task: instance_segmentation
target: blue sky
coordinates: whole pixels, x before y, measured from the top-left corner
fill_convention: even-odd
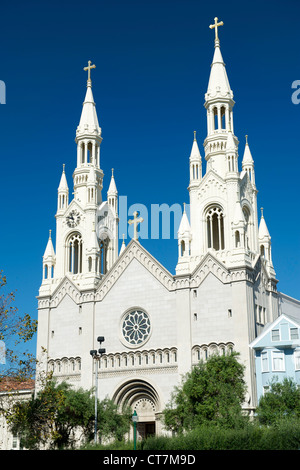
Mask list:
[[[214,32],[208,28],[216,15],[224,23],[219,32],[221,47],[235,101],[234,114],[235,133],[240,140],[239,153],[241,163],[246,133],[254,160],[258,193],[258,209],[262,206],[272,240],[273,260],[279,284],[278,289],[295,298],[300,298],[299,197],[299,140],[300,106],[292,103],[292,82],[300,79],[300,52],[299,29],[296,23],[300,13],[299,1],[241,1],[158,0],[62,1],[30,1],[6,2],[1,7],[0,79],[6,84],[6,105],[0,105],[1,206],[0,265],[7,277],[9,290],[16,290],[16,305],[21,311],[37,316],[37,297],[42,275],[42,258],[47,242],[49,229],[55,230],[55,215],[57,204],[57,190],[64,162],[69,184],[72,192],[72,174],[76,164],[75,132],[79,121],[86,88],[86,74],[83,69],[89,59],[97,66],[92,72],[93,91],[103,138],[101,146],[101,166],[104,172],[104,198],[107,191],[113,166],[119,194],[128,197],[128,204],[170,204],[188,202],[189,156],[195,129],[201,153],[206,135],[206,114],[203,106],[213,54]],[[177,240],[142,240],[143,245],[168,269],[174,274],[177,257]]]

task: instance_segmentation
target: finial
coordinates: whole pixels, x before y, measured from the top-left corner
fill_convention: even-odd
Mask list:
[[[89,59],[88,64],[89,65],[82,70],[87,71],[88,71],[88,75],[87,86],[91,86],[92,83],[90,75],[90,72],[92,68],[96,68],[97,67],[93,64],[92,66],[91,63],[92,63]]]
[[[184,201],[183,205],[184,209],[184,214],[186,211],[186,203]]]
[[[50,228],[49,233],[49,239],[51,239],[51,232],[52,232]]]
[[[123,244],[125,244],[125,234],[123,234]]]
[[[218,19],[216,16],[214,19],[214,24],[209,26],[210,30],[211,29],[215,28],[215,44],[218,43],[219,43],[218,32],[218,27],[224,25],[223,21],[222,21],[218,23]]]
[[[245,135],[246,140],[246,144],[248,144],[248,135]]]
[[[111,172],[112,170],[112,177],[114,177],[114,168],[112,168]]]
[[[263,207],[261,207],[261,217],[265,217],[263,215]]]
[[[65,173],[65,164],[63,164],[63,173]]]
[[[194,141],[196,141],[196,131],[194,131]]]

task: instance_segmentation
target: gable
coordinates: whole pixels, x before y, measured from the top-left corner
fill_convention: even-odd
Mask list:
[[[191,287],[199,287],[203,282],[207,276],[211,273],[218,279],[223,283],[231,282],[232,276],[225,266],[210,253],[208,253],[202,260],[198,266],[192,274],[191,279]]]
[[[279,330],[284,328],[282,327],[286,327],[286,331],[292,328],[300,328],[300,324],[295,321],[287,316],[283,314],[278,317],[275,321],[265,327],[265,328],[262,332],[250,345],[253,349],[259,349],[268,346],[268,347],[272,346],[276,347],[279,343],[283,344],[291,342],[290,338],[286,335],[281,336],[280,340],[276,342],[272,341],[271,334],[272,330]]]
[[[138,261],[140,265],[168,290],[174,290],[174,280],[171,274],[151,255],[142,247],[139,242],[132,240],[113,266],[107,275],[103,279],[96,290],[95,300],[102,300],[107,294],[121,276],[123,276],[126,271],[134,259]]]

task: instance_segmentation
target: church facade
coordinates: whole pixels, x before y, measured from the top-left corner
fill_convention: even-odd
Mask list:
[[[57,380],[67,380],[76,387],[92,388],[98,375],[98,398],[109,396],[119,405],[129,404],[139,417],[138,430],[141,436],[162,430],[159,418],[174,388],[199,360],[204,360],[214,353],[224,354],[234,350],[240,353],[240,360],[246,366],[245,375],[248,391],[244,407],[252,412],[257,403],[254,354],[249,345],[257,336],[265,324],[275,320],[285,306],[298,309],[300,305],[277,291],[277,280],[272,261],[271,240],[263,213],[258,216],[254,163],[246,137],[242,162],[238,158],[238,139],[235,135],[233,113],[234,101],[220,47],[218,28],[221,24],[215,18],[215,45],[205,102],[207,117],[207,134],[202,158],[195,136],[189,160],[190,176],[189,192],[190,202],[190,217],[184,209],[178,232],[178,261],[174,275],[165,269],[138,241],[136,213],[134,237],[127,246],[118,247],[118,193],[113,173],[105,200],[102,195],[103,177],[100,160],[101,134],[94,101],[90,73],[93,67],[89,61],[87,88],[80,121],[76,131],[77,161],[73,175],[74,196],[71,201],[64,167],[58,190],[55,244],[50,233],[43,260],[43,278],[38,297],[38,330],[37,347],[38,371],[52,371]],[[96,376],[96,361],[90,356],[90,350],[99,348],[98,336],[103,336],[105,352],[100,357]],[[207,160],[204,172],[203,157]]]

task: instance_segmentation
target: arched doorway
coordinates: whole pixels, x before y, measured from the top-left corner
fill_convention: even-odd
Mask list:
[[[121,410],[126,405],[131,407],[133,413],[135,410],[138,416],[137,429],[137,439],[141,440],[151,435],[158,434],[160,429],[158,417],[161,413],[161,408],[159,396],[153,385],[142,379],[133,379],[125,381],[121,386],[119,386],[112,398]]]

